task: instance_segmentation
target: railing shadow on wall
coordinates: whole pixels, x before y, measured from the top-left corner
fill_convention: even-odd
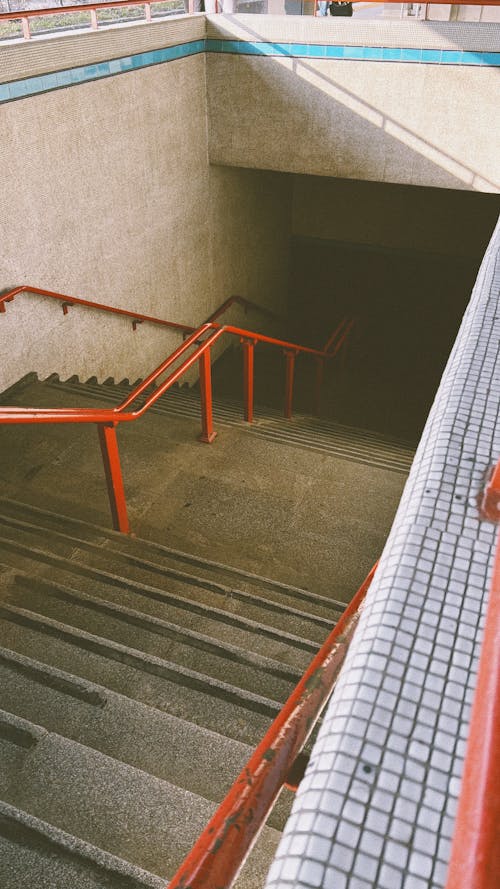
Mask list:
[[[414,130],[369,103],[359,95],[343,86],[311,65],[306,59],[298,58],[283,44],[274,44],[270,53],[265,47],[273,43],[266,35],[251,27],[239,17],[236,23],[238,31],[234,30],[234,17],[221,15],[217,17],[217,25],[227,19],[229,26],[227,32],[220,35],[220,39],[246,43],[242,35],[248,36],[251,49],[248,53],[241,52],[242,59],[251,59],[256,57],[271,59],[294,77],[299,77],[313,87],[321,91],[334,102],[342,105],[369,125],[384,132],[389,137],[406,147],[408,169],[413,169],[415,160],[421,162],[422,157],[431,167],[438,167],[446,172],[448,180],[445,187],[460,189],[467,188],[496,192],[500,191],[500,182],[493,182],[476,169],[465,164],[439,146],[430,142]],[[360,161],[364,161],[364,167],[369,162],[371,141],[368,135],[360,143],[360,156],[353,161],[352,177],[359,178],[356,174]],[[441,33],[440,22],[425,21],[425,28]],[[338,147],[339,133],[335,133],[338,141],[333,142],[332,131],[328,130],[325,135],[332,144],[332,155]],[[340,175],[345,179],[346,173],[342,171],[328,173],[319,165],[317,175]],[[454,32],[454,41],[457,49],[464,50],[459,42],[460,32],[458,28]],[[304,104],[302,118],[307,117],[310,104],[309,98]],[[342,169],[349,167],[349,160],[344,153]],[[340,60],[344,62],[356,61],[356,55]],[[500,6],[500,0],[491,0],[489,5]],[[266,90],[273,89],[272,84],[266,81]],[[363,50],[361,46],[349,46],[353,50]],[[310,161],[314,154],[311,149],[308,156]],[[311,164],[310,175],[316,175]],[[450,34],[446,33],[446,39],[451,40]],[[379,64],[392,64],[380,60]],[[328,60],[325,56],[317,61]],[[375,175],[363,178],[377,178]],[[258,44],[262,44],[261,52]],[[301,101],[296,97],[297,104]]]
[[[277,318],[270,310],[239,296],[230,297],[202,324],[197,328],[39,288],[23,285],[0,294],[0,313],[5,313],[6,305],[22,294],[40,296],[60,303],[64,314],[72,307],[79,306],[120,316],[131,321],[133,330],[143,322],[176,330],[184,336],[184,341],[157,367],[118,405],[112,409],[63,408],[53,409],[0,406],[0,425],[31,424],[91,423],[97,426],[114,530],[129,533],[130,529],[116,433],[118,424],[138,420],[197,362],[199,369],[202,432],[199,440],[209,444],[217,437],[213,427],[211,370],[211,349],[220,338],[227,335],[239,338],[243,348],[244,419],[250,423],[253,419],[254,381],[254,350],[258,343],[280,348],[285,355],[285,417],[290,419],[292,415],[295,364],[298,355],[307,355],[315,360],[317,369],[314,393],[313,413],[318,412],[324,364],[336,356],[344,345],[355,322],[352,318],[345,317],[335,329],[322,350],[316,349],[227,324],[220,325],[214,321],[236,303],[248,309],[261,311],[269,317]]]
[[[248,26],[238,17],[238,31],[230,30],[223,36],[243,44],[242,33],[250,38],[251,50],[244,57],[259,56],[273,59],[284,68],[324,93],[333,101],[343,106],[377,129],[383,130],[387,137],[406,146],[406,162],[409,169],[422,158],[433,167],[438,167],[448,175],[445,187],[463,189],[464,187],[495,192],[500,191],[500,183],[493,182],[479,170],[469,166],[437,145],[430,142],[414,130],[367,102],[360,96],[324,74],[303,59],[298,58],[281,43],[273,43],[257,30]],[[98,29],[97,13],[99,9],[113,9],[134,5],[144,8],[145,22],[152,22],[151,9],[155,4],[155,0],[134,4],[132,0],[109,0],[109,2],[71,6],[0,13],[0,21],[22,20],[24,39],[30,39],[29,19],[46,15],[89,12],[91,29]],[[352,174],[354,178],[362,160],[368,163],[369,157],[363,144],[364,151],[354,160]],[[500,0],[489,0],[486,4],[478,0],[467,3],[460,1],[452,5],[479,5],[500,6]],[[442,34],[442,22],[425,21],[425,27]],[[465,49],[460,43],[460,29],[455,29],[453,39],[457,49]],[[357,61],[355,50],[363,47],[349,46],[353,52],[344,61]],[[221,23],[225,20],[234,22],[234,17],[222,14],[216,17]],[[343,169],[349,166],[349,158],[343,157]],[[324,168],[318,167],[317,173],[325,175]],[[264,48],[271,43],[273,47],[271,53]],[[371,144],[367,136],[362,143]],[[430,3],[439,4],[439,0],[430,0]],[[156,5],[161,4],[164,0],[156,0]],[[445,38],[452,39],[448,31]],[[309,169],[310,173],[314,175],[314,169]],[[388,0],[392,4],[398,0]],[[272,85],[265,83],[268,89]],[[337,173],[332,169],[331,175]],[[440,187],[444,184],[437,182]]]

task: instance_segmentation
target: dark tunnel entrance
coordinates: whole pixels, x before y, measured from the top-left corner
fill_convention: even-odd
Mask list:
[[[343,424],[376,431],[417,444],[474,285],[475,279],[498,214],[498,195],[473,192],[307,176],[288,176],[292,187],[288,324],[287,335],[296,342],[321,347],[343,316],[357,318],[344,353],[329,364],[325,375],[320,414]],[[280,408],[283,401],[283,358],[272,350],[256,352],[256,402]],[[294,411],[310,412],[314,367],[305,359],[297,362],[294,398]],[[215,369],[216,392],[241,398],[241,375]],[[232,360],[228,355],[221,360],[224,367]]]

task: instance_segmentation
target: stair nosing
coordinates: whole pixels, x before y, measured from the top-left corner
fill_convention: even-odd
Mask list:
[[[209,567],[247,578],[253,582],[271,586],[286,592],[299,594],[301,598],[318,601],[318,604],[331,605],[332,601],[336,602],[345,609],[347,605],[312,592],[303,588],[297,587],[257,574],[196,555],[187,553],[154,541],[135,537],[135,542],[146,544],[149,548],[157,549],[183,561]],[[97,531],[107,538],[123,540],[123,533],[75,517],[71,517],[35,506],[21,501],[17,501],[12,498],[0,497],[0,502],[7,503],[15,508],[19,506],[28,511],[49,516],[57,521],[68,522],[83,526]]]
[[[319,626],[332,627],[332,621],[320,615],[302,611],[281,603],[266,600],[262,597],[246,591],[240,590],[172,568],[158,564],[118,549],[112,549],[111,552],[119,558],[132,563],[137,567],[158,574],[163,574],[180,582],[213,592],[225,596],[230,596],[250,604],[255,603],[257,607],[261,607],[266,610],[309,620]],[[76,544],[80,547],[90,549],[101,554],[106,551],[95,542],[83,540],[61,531],[29,523],[13,517],[0,514],[0,522],[22,529],[27,529],[33,533],[41,533],[45,536],[55,536]],[[333,606],[342,604],[335,600],[331,600],[332,611],[340,615],[346,607],[343,603],[338,609]]]
[[[101,708],[105,706],[106,700],[105,695],[106,689],[82,678],[77,677],[65,671],[23,655],[13,650],[0,646],[0,663],[11,669],[10,665],[14,664],[16,669],[28,676],[31,682],[37,682],[59,693],[67,695],[78,701],[82,701],[87,704]],[[44,675],[45,679],[38,678],[37,674]]]
[[[73,645],[75,639],[88,643],[82,646],[102,656],[109,656],[101,651],[111,651],[129,659],[118,662],[131,663],[134,668],[139,664],[141,668],[156,675],[162,675],[175,684],[190,687],[201,693],[221,698],[225,701],[272,718],[280,711],[282,704],[265,697],[199,673],[156,656],[71,626],[23,608],[4,603],[0,605],[0,617],[12,622],[65,639]],[[156,670],[147,669],[146,665],[151,668],[156,666]],[[221,694],[214,694],[214,689]]]
[[[226,658],[247,667],[259,668],[270,675],[286,680],[298,682],[302,675],[300,670],[265,656],[240,648],[229,643],[221,643],[209,636],[143,612],[103,599],[44,578],[36,578],[18,571],[14,578],[15,584],[19,580],[22,586],[26,586],[31,590],[35,584],[37,588],[53,591],[55,597],[88,604],[91,610],[111,614],[119,620],[123,614],[123,621],[128,623],[127,618],[131,618],[132,625],[140,625],[144,629],[155,633],[154,627],[173,633],[167,637],[184,644],[190,645],[189,640],[200,641],[199,648],[222,658],[226,657],[226,652],[235,656]]]
[[[53,846],[61,848],[71,857],[75,857],[91,863],[95,868],[128,881],[134,881],[137,886],[141,885],[146,889],[165,889],[166,885],[165,879],[79,838],[23,810],[0,799],[0,819],[5,819],[22,826],[28,831],[42,837],[44,841]]]

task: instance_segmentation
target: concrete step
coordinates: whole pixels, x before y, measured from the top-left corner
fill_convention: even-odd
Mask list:
[[[320,452],[328,453],[363,464],[408,474],[413,459],[415,447],[412,443],[392,436],[344,425],[328,419],[317,419],[307,415],[296,413],[292,420],[286,420],[281,412],[268,405],[256,406],[254,423],[250,424],[244,422],[241,403],[224,398],[219,400],[214,398],[214,422],[223,425],[236,425],[250,434]],[[84,384],[73,378],[66,382],[50,377],[45,385],[70,393],[92,397],[104,404],[117,404],[131,391],[132,386],[107,382],[99,385],[94,379]],[[197,419],[200,414],[198,390],[184,387],[171,390],[159,399],[152,409],[156,413]]]
[[[159,543],[142,539],[138,540],[100,526],[7,498],[0,498],[1,522],[14,519],[33,525],[44,537],[55,532],[65,534],[78,541],[80,546],[91,544],[114,554],[126,564],[128,575],[135,565],[142,570],[167,577],[172,581],[177,578],[183,581],[204,585],[211,581],[231,591],[232,597],[248,598],[240,594],[245,592],[253,594],[255,601],[271,610],[273,603],[329,619],[341,613],[346,606],[343,602],[223,564],[176,550]]]
[[[85,746],[3,711],[0,715],[0,724],[11,731],[9,745],[20,749],[22,760],[15,772],[7,776],[3,794],[5,802],[84,841],[151,873],[169,879],[183,860],[214,810],[214,804],[201,797]],[[251,868],[247,873],[244,886],[260,888],[280,835],[272,828],[265,827]]]
[[[344,608],[341,603],[325,601],[319,604],[313,600],[311,610],[307,600],[290,604],[270,599],[265,595],[245,591],[202,576],[202,572],[175,568],[127,551],[126,539],[121,543],[116,542],[120,549],[109,546],[106,538],[98,538],[90,541],[80,534],[67,533],[46,525],[38,518],[36,525],[5,513],[0,502],[0,527],[2,535],[39,547],[42,540],[44,549],[72,561],[85,561],[86,565],[104,569],[118,576],[124,575],[127,579],[150,585],[158,585],[180,598],[194,599],[210,606],[228,608],[234,613],[243,615],[259,623],[277,627],[293,634],[299,631],[313,639],[322,640],[333,623],[337,621]]]
[[[41,889],[67,889],[72,886],[81,889],[165,889],[165,880],[83,841],[74,836],[7,803],[0,801],[0,884],[3,889],[18,889],[22,886],[35,885]]]
[[[232,686],[261,694],[273,700],[285,701],[302,676],[300,671],[255,653],[246,651],[193,630],[187,630],[172,623],[104,599],[48,581],[18,575],[8,600],[10,605],[50,618],[66,625],[166,660],[181,673],[180,682],[184,681],[184,668],[225,683],[229,676]]]
[[[1,637],[3,645],[17,653],[37,660],[46,665],[105,687],[136,701],[246,744],[254,745],[259,742],[272,720],[278,715],[280,704],[262,696],[204,676],[194,670],[182,669],[166,660],[71,626],[28,610],[5,604],[0,607]]]
[[[308,661],[334,624],[323,620],[318,626],[316,621],[308,621],[306,627],[315,640],[306,639],[285,630],[286,622],[283,618],[283,628],[272,612],[273,625],[245,617],[241,612],[245,610],[239,601],[211,590],[202,592],[210,599],[210,604],[192,596],[188,597],[184,588],[184,596],[91,566],[76,557],[83,554],[74,550],[73,557],[59,556],[48,548],[37,547],[24,533],[4,525],[0,537],[0,547],[4,564],[40,578],[55,577],[58,582],[113,600],[188,628],[194,629],[220,640],[287,662],[287,656],[298,650]]]
[[[140,703],[104,687],[84,680],[8,649],[0,648],[0,708],[67,738],[78,742],[215,802],[220,802],[251,755],[252,747]],[[291,793],[284,791],[268,822],[281,830],[289,810]]]

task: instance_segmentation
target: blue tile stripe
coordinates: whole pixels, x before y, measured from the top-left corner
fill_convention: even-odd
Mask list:
[[[206,43],[208,52],[248,55],[281,56],[311,58],[324,58],[379,61],[388,61],[458,65],[489,66],[500,67],[500,53],[425,49],[311,44],[259,42],[208,39]]]
[[[77,67],[56,72],[0,84],[0,103],[11,100],[34,95],[51,90],[105,78],[114,75],[128,72],[198,54],[206,51],[206,39],[195,41],[124,57],[89,65]]]
[[[423,49],[290,43],[279,43],[259,41],[201,39],[195,41],[89,65],[83,66],[0,84],[0,103],[30,96],[56,89],[79,84],[195,55],[203,52],[276,57],[332,59],[453,65],[500,67],[500,52],[483,52]]]

